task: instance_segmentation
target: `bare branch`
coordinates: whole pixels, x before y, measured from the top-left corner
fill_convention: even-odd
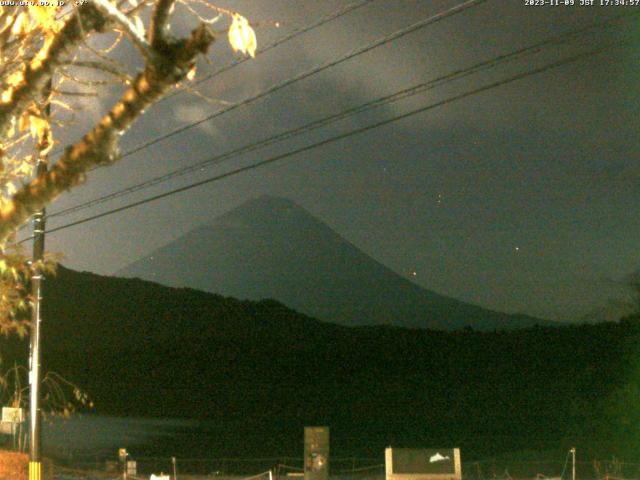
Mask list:
[[[13,117],[26,108],[29,103],[43,90],[47,82],[51,77],[54,68],[71,49],[78,45],[87,31],[100,31],[106,26],[106,20],[96,10],[91,3],[82,6],[70,17],[41,54],[29,62],[26,66],[22,80],[15,88],[11,88],[6,102],[0,104],[0,132],[4,132],[8,127]],[[79,15],[82,15],[83,25],[79,21]]]
[[[90,61],[75,61],[71,62],[67,62],[66,65],[77,67],[90,69],[99,70],[112,75],[122,80],[127,84],[131,83],[133,79],[123,71],[111,65],[105,64],[104,62]]]
[[[128,17],[132,16],[146,7],[154,3],[154,0],[143,0],[138,2],[136,6],[124,12]],[[125,3],[132,3],[128,0],[121,0],[117,5],[118,9],[122,9]]]
[[[135,46],[139,49],[143,56],[145,58],[150,60],[153,55],[149,44],[137,27],[131,22],[127,16],[120,11],[117,7],[106,0],[92,0],[92,2],[99,11],[109,20],[119,26],[130,39]]]
[[[234,103],[224,100],[215,98],[208,96],[197,90],[187,85],[182,85],[180,88],[190,95],[203,100],[209,104],[218,106],[222,105],[226,106],[231,105]]]
[[[152,14],[151,21],[148,33],[149,42],[153,47],[154,49],[158,49],[166,40],[166,35],[167,25],[171,11],[173,10],[175,4],[175,0],[158,0],[156,3]]]
[[[90,97],[94,98],[99,96],[97,92],[83,92],[75,91],[57,90],[53,90],[53,92],[59,95],[64,96],[85,97]]]
[[[112,163],[118,160],[117,144],[119,138],[145,110],[159,99],[171,87],[185,78],[189,70],[193,67],[196,56],[207,51],[214,38],[209,28],[203,24],[191,33],[189,38],[164,44],[162,55],[157,56],[135,80],[133,84],[100,122],[75,145],[67,148],[62,156],[49,171],[22,187],[0,211],[0,242],[4,240],[34,213],[38,211],[65,191],[84,181],[85,175],[92,167]]]
[[[81,11],[85,22],[84,28],[90,31],[103,29],[105,25],[105,19],[95,9],[91,4],[85,4],[79,8],[77,12],[69,18],[44,51],[30,62],[26,67],[22,81],[9,92],[8,99],[5,103],[0,103],[0,132],[5,131],[11,122],[11,118],[24,109],[39,93],[43,91],[54,69],[66,54],[82,40],[84,32],[80,26],[78,19]]]
[[[79,78],[71,74],[64,69],[60,69],[59,72],[63,80],[59,82],[59,85],[62,85],[67,82],[72,82],[76,84],[90,87],[103,86],[111,83],[107,80],[87,80]],[[54,89],[53,93],[59,93],[59,89]]]

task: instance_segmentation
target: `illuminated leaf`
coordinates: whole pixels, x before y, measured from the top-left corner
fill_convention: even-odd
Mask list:
[[[191,81],[195,78],[196,72],[196,65],[194,65],[189,71],[186,76],[187,80]]]
[[[44,43],[42,47],[34,59],[32,63],[32,68],[39,68],[42,63],[48,55],[49,49],[55,38],[55,34],[51,32],[50,34],[45,35],[45,39]]]
[[[29,129],[30,124],[31,116],[28,112],[24,112],[20,117],[18,123],[18,128],[19,132],[22,132],[28,129]]]
[[[37,138],[41,140],[47,136],[49,129],[49,125],[48,121],[39,117],[35,116],[30,116],[30,132],[33,138]]]
[[[15,36],[19,36],[23,35],[27,33],[29,29],[29,23],[27,14],[25,12],[21,12],[14,23],[12,28],[12,32]]]
[[[10,87],[14,87],[20,84],[24,77],[23,72],[24,71],[21,70],[14,72],[8,76],[7,75],[6,82]]]
[[[4,23],[2,27],[2,29],[8,28],[11,27],[14,21],[14,16],[12,15],[6,15],[8,16],[4,17]]]
[[[43,30],[50,31],[56,31],[58,27],[58,23],[56,19],[56,8],[48,6],[35,5],[29,8],[29,13],[39,27],[40,26]]]
[[[234,51],[239,51],[254,58],[257,46],[256,34],[246,18],[237,13],[234,13],[232,23],[228,32],[228,36],[230,44]]]
[[[7,131],[7,137],[10,138],[14,136],[15,134],[15,117],[13,117],[10,122],[10,125]]]
[[[33,166],[27,163],[21,163],[15,171],[15,174],[21,176],[26,177],[30,177],[33,173]]]

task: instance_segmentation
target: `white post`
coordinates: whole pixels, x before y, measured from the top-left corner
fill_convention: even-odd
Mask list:
[[[572,454],[572,480],[576,480],[576,448],[574,447],[570,450]]]

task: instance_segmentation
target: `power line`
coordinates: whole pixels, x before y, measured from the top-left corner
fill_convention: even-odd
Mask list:
[[[460,100],[469,97],[491,90],[498,87],[572,63],[582,60],[601,53],[609,49],[632,45],[635,43],[629,41],[605,45],[599,48],[578,54],[550,63],[538,68],[526,71],[486,85],[410,111],[360,128],[349,131],[285,153],[276,155],[256,163],[246,166],[196,182],[116,208],[48,230],[46,233],[52,233],[85,223],[133,208],[207,184],[211,183],[273,163],[355,135],[369,131]],[[32,238],[28,237],[17,243],[22,243]]]
[[[467,0],[394,32],[384,36],[365,46],[355,49],[343,56],[315,67],[296,76],[287,79],[259,93],[220,110],[198,121],[190,123],[144,143],[122,154],[121,159],[129,156],[167,139],[231,111],[274,93],[284,88],[341,63],[398,39],[404,36],[479,5],[489,0]]]
[[[416,31],[458,14],[485,2],[489,0],[468,0],[444,10],[380,38],[362,47],[355,49],[343,56],[315,67],[296,76],[287,79],[259,93],[220,110],[200,120],[181,127],[142,144],[122,154],[121,159],[129,156],[160,142],[197,126],[212,119],[274,93],[284,88],[325,70],[391,42]]]
[[[377,0],[360,0],[360,1],[349,4],[337,10],[322,17],[318,20],[307,25],[294,29],[287,34],[261,48],[256,51],[256,56],[264,53],[299,36],[322,26],[332,21],[340,18],[353,11],[372,3]],[[244,56],[234,60],[221,68],[196,80],[193,84],[197,85],[216,77],[236,67],[249,60],[249,57]],[[183,93],[187,90],[175,90],[158,100],[156,105],[168,99]],[[58,154],[62,149],[56,149],[52,154]],[[122,156],[129,155],[127,153]]]
[[[638,16],[640,12],[629,15],[620,15],[568,32],[553,37],[509,53],[500,55],[493,58],[439,77],[434,79],[397,92],[322,118],[301,126],[241,147],[189,166],[180,168],[168,173],[103,196],[59,211],[49,215],[48,218],[68,215],[147,188],[196,171],[209,166],[219,164],[231,158],[298,136],[363,112],[414,96],[436,87],[485,70],[491,69],[503,63],[519,59],[527,55],[535,54],[550,46],[568,42],[594,30],[608,27],[620,20],[627,21]]]
[[[468,0],[463,2],[380,38],[371,43],[359,48],[355,49],[343,56],[312,68],[293,77],[287,79],[271,87],[241,101],[232,104],[198,121],[176,129],[142,144],[122,154],[121,158],[129,156],[151,146],[231,111],[265,97],[316,74],[389,43],[416,31],[480,5],[489,0]]]
[[[376,0],[363,0],[348,5],[338,10],[323,17],[317,21],[300,28],[295,29],[289,33],[262,48],[259,48],[255,55],[264,53],[303,34],[341,17],[349,13],[375,1]],[[198,79],[193,84],[198,85],[215,77],[249,60],[246,55],[233,61],[217,70]],[[158,103],[185,92],[183,90],[176,90],[160,99]]]

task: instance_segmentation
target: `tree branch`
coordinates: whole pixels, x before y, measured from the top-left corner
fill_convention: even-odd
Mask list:
[[[155,48],[159,48],[161,44],[167,40],[166,37],[167,26],[170,14],[174,7],[175,0],[158,0],[155,4],[151,18],[148,34],[149,43]]]
[[[78,9],[65,23],[43,52],[26,65],[22,81],[16,86],[10,88],[10,93],[6,102],[0,104],[0,132],[5,132],[10,125],[12,118],[23,111],[28,105],[44,88],[47,82],[51,77],[54,68],[73,47],[77,46],[86,34],[91,31],[100,31],[105,27],[106,21],[99,13],[92,4],[85,4]],[[82,16],[82,25],[80,22]]]
[[[157,101],[171,87],[186,77],[198,54],[205,53],[214,39],[211,30],[203,24],[191,33],[189,38],[164,44],[162,49],[138,76],[120,99],[95,127],[76,144],[67,148],[62,156],[51,169],[31,182],[24,185],[0,211],[0,242],[4,241],[10,234],[33,214],[41,209],[65,191],[84,181],[86,172],[95,166],[112,163],[118,160],[117,143],[119,138],[147,108]]]
[[[153,53],[148,42],[143,35],[129,19],[126,15],[121,12],[117,7],[106,0],[91,0],[99,12],[103,14],[107,19],[116,24],[123,29],[124,32],[147,60],[151,60]]]
[[[113,66],[107,64],[103,62],[91,61],[71,61],[63,63],[66,66],[70,66],[82,68],[92,69],[102,71],[118,78],[128,84],[132,83],[132,78],[123,71]]]

